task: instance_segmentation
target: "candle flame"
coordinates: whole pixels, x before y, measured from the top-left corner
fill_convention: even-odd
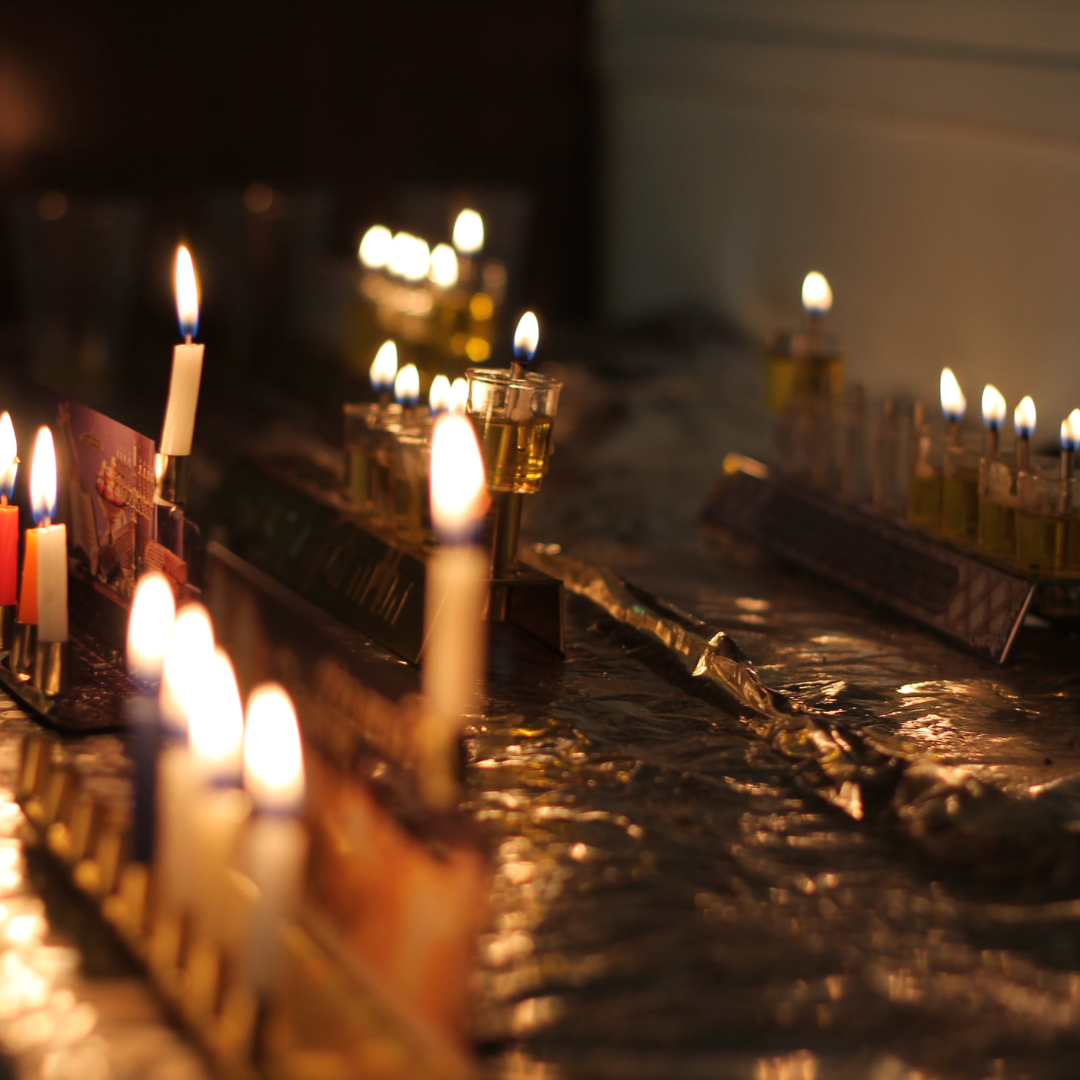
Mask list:
[[[461,413],[451,412],[436,419],[432,436],[430,476],[430,497],[432,521],[441,540],[451,543],[462,542],[472,539],[489,503],[483,462],[475,430],[470,420]]]
[[[369,371],[372,387],[378,393],[389,393],[393,386],[398,369],[398,354],[396,344],[393,340],[386,340],[377,352]]]
[[[467,380],[463,377],[459,377],[454,379],[451,385],[449,407],[450,411],[463,413],[466,412],[469,396],[469,385]]]
[[[981,405],[984,424],[992,430],[997,430],[1003,422],[1007,411],[1007,405],[1004,397],[996,387],[991,384],[986,384],[983,391]]]
[[[233,665],[225,652],[217,648],[204,675],[198,695],[198,705],[189,713],[189,730],[192,761],[198,775],[205,780],[214,783],[238,783],[241,777],[244,730],[243,710]]]
[[[420,385],[419,371],[414,363],[406,364],[398,373],[394,381],[394,395],[397,402],[404,407],[414,407],[419,403]]]
[[[181,332],[184,337],[194,337],[197,330],[199,314],[199,290],[192,257],[186,246],[181,245],[177,251],[175,269],[175,289],[177,310]]]
[[[457,216],[453,229],[452,237],[454,245],[461,254],[472,255],[480,251],[484,245],[485,235],[483,219],[477,211],[470,209],[463,209]]]
[[[1037,417],[1035,404],[1030,394],[1021,400],[1014,410],[1014,427],[1017,435],[1023,437],[1030,437],[1035,433]]]
[[[51,430],[47,427],[41,427],[36,434],[30,477],[30,498],[32,515],[36,524],[51,520],[56,516],[57,500],[57,467],[54,442]]]
[[[802,286],[802,302],[804,309],[808,314],[823,315],[830,311],[833,301],[832,290],[825,276],[817,271],[811,271],[804,279]]]
[[[514,336],[513,349],[515,357],[519,362],[526,363],[530,362],[533,358],[537,349],[539,340],[539,326],[537,317],[533,312],[527,311],[521,317],[517,325]]]
[[[243,782],[257,810],[295,813],[301,809],[305,791],[302,747],[293,703],[285,690],[279,684],[269,683],[257,687],[249,697],[243,745]]]
[[[440,242],[431,252],[428,276],[432,282],[443,288],[450,288],[457,284],[459,276],[459,267],[457,255],[452,246]]]
[[[140,578],[132,604],[129,620],[127,640],[128,667],[132,674],[147,681],[157,680],[160,676],[166,650],[176,616],[174,594],[168,581],[161,572],[151,571]]]
[[[942,410],[946,419],[952,422],[958,422],[962,420],[966,411],[966,399],[952,370],[948,367],[943,367],[940,378],[940,397]]]
[[[1080,407],[1073,410],[1066,419],[1062,422],[1060,430],[1060,440],[1062,448],[1067,451],[1074,451],[1080,448]]]
[[[450,408],[450,401],[451,385],[449,380],[445,375],[439,374],[433,379],[429,393],[429,405],[432,415],[446,411]]]
[[[175,731],[187,732],[190,714],[199,704],[199,691],[215,652],[214,636],[209,614],[201,604],[191,603],[182,608],[175,619],[166,646],[162,671],[160,704],[163,723]]]
[[[10,500],[13,496],[19,463],[17,441],[12,421],[9,413],[5,411],[0,417],[0,493]]]
[[[409,281],[421,281],[428,273],[430,262],[430,250],[426,241],[407,232],[400,232],[393,237],[387,263],[390,272]]]
[[[377,269],[386,266],[389,258],[393,239],[391,231],[383,225],[373,225],[365,233],[361,241],[358,253],[361,262],[367,269]]]

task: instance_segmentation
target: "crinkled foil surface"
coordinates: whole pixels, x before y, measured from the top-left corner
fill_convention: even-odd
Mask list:
[[[469,730],[468,802],[497,849],[492,921],[481,945],[477,977],[488,1070],[499,1077],[772,1078],[1071,1077],[1080,1074],[1080,699],[1077,640],[1035,625],[1026,627],[1010,665],[998,669],[860,601],[771,561],[736,540],[716,545],[698,536],[693,522],[727,448],[758,450],[735,405],[740,373],[699,355],[683,378],[644,379],[617,392],[583,376],[567,389],[590,403],[567,434],[526,527],[535,539],[562,541],[564,554],[540,557],[571,586],[568,658],[562,670],[530,669],[491,693],[490,708]],[[708,390],[719,433],[702,419]]]

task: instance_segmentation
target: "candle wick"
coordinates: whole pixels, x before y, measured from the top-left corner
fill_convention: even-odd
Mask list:
[[[189,332],[185,334],[185,344],[190,346],[192,343],[192,334]]]

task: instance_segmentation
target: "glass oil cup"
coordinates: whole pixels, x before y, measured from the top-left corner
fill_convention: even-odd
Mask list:
[[[476,428],[484,461],[488,487],[491,492],[532,493],[538,491],[548,466],[552,425],[556,414],[561,381],[530,371],[514,379],[509,369],[470,369],[466,373],[469,385],[468,412]]]
[[[403,409],[395,404],[383,408],[372,422],[370,438],[370,451],[368,457],[368,507],[372,518],[381,524],[392,525],[394,500],[393,474],[396,438],[402,427]]]
[[[978,488],[981,456],[980,444],[973,440],[966,439],[958,445],[952,443],[946,444],[943,461],[942,505],[941,530],[944,538],[959,547],[973,547],[977,538],[979,509]]]
[[[912,437],[911,471],[908,489],[907,517],[910,524],[920,531],[935,534],[941,531],[943,491],[942,450],[940,436],[934,434],[928,424],[918,426]]]
[[[413,428],[404,429],[397,435],[394,450],[393,485],[394,530],[397,540],[417,548],[433,541],[430,510],[429,474],[430,470],[430,422]]]
[[[350,505],[363,512],[369,510],[371,500],[369,485],[374,425],[381,408],[377,403],[357,403],[343,405],[345,464],[345,492]]]
[[[1014,564],[1016,556],[1016,513],[1018,501],[1015,455],[1002,453],[992,457],[985,456],[981,459],[979,472],[977,546],[980,553],[990,558]]]
[[[1051,575],[1080,573],[1080,480],[1074,478],[1062,479],[1058,461],[1051,460],[1034,467],[1033,471],[1019,473],[1017,486],[1019,501],[1016,520],[1017,566],[1022,572]]]

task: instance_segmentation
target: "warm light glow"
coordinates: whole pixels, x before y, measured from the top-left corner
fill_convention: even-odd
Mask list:
[[[370,368],[370,378],[373,389],[378,393],[389,393],[393,387],[398,368],[398,354],[396,344],[393,340],[387,340],[379,349]]]
[[[144,681],[153,681],[160,677],[165,654],[176,616],[174,595],[171,586],[163,574],[152,570],[141,577],[137,586],[129,618],[127,645],[128,666],[133,676]]]
[[[17,441],[12,421],[9,413],[5,411],[0,417],[0,493],[9,499],[13,497],[19,463]]]
[[[368,269],[377,269],[386,266],[389,259],[393,237],[389,229],[381,225],[374,225],[366,231],[361,241],[358,252],[361,263]]]
[[[175,270],[175,289],[177,309],[181,332],[186,337],[194,337],[197,329],[199,313],[199,297],[197,280],[191,254],[185,246],[181,245],[177,251]]]
[[[810,314],[823,315],[830,311],[833,301],[832,290],[826,278],[820,272],[812,271],[804,279],[802,286],[802,303],[805,311]]]
[[[444,243],[439,243],[431,252],[428,276],[432,282],[443,288],[450,288],[457,284],[459,276],[459,267],[457,255],[452,247]]]
[[[458,215],[454,224],[452,237],[454,245],[461,254],[471,255],[480,251],[484,244],[485,237],[483,220],[480,214],[474,210],[464,209]]]
[[[430,251],[427,242],[407,232],[400,232],[393,237],[387,262],[390,272],[409,281],[420,281],[427,275],[430,264]]]
[[[35,523],[40,524],[55,517],[57,500],[57,466],[52,431],[47,427],[41,427],[36,436],[30,475],[30,495],[31,509]]]
[[[466,342],[465,347],[465,355],[474,363],[482,363],[489,359],[491,352],[490,343],[483,338],[477,337],[469,337]]]
[[[468,382],[464,377],[459,377],[454,379],[451,385],[450,392],[449,409],[453,412],[459,412],[463,413],[466,411],[469,395],[469,387]]]
[[[429,393],[429,406],[433,415],[448,410],[450,406],[451,383],[445,375],[439,374],[433,379]]]
[[[414,407],[419,403],[420,381],[418,370],[415,364],[406,364],[398,373],[394,381],[394,394],[396,402],[404,407]]]
[[[459,543],[473,539],[479,523],[487,509],[488,501],[484,468],[475,430],[469,419],[461,413],[451,412],[436,419],[432,435],[430,477],[430,497],[432,521],[441,541],[448,543]]]
[[[1060,441],[1063,449],[1070,451],[1080,450],[1080,408],[1073,410],[1066,419],[1062,422],[1060,432]]]
[[[197,704],[189,713],[189,732],[192,764],[198,777],[211,782],[239,783],[242,770],[244,729],[243,712],[235,672],[227,654],[219,648],[212,657],[196,696]]]
[[[963,419],[966,411],[966,399],[954,374],[948,366],[942,369],[940,380],[940,397],[942,410],[946,419],[952,422],[958,422]]]
[[[201,604],[189,604],[180,610],[173,625],[166,647],[163,666],[160,702],[163,723],[175,730],[186,731],[191,713],[198,703],[201,688],[214,655],[215,647],[212,626],[206,609]]]
[[[155,470],[155,481],[159,482],[162,478],[165,472],[168,462],[168,455],[159,452],[155,454],[154,472]]]
[[[527,311],[521,316],[514,334],[513,349],[515,358],[520,362],[526,363],[531,361],[537,349],[539,340],[539,326],[537,317],[533,312]]]
[[[998,389],[991,384],[986,384],[983,391],[981,404],[984,424],[992,430],[997,430],[1003,422],[1007,411],[1007,407],[1005,399]]]
[[[256,810],[297,813],[301,809],[305,791],[302,750],[295,710],[287,692],[280,685],[271,683],[257,687],[249,697],[243,745],[243,785],[251,797]]]
[[[1023,437],[1030,437],[1035,433],[1037,418],[1035,403],[1030,395],[1024,397],[1014,409],[1014,427],[1017,435]]]

